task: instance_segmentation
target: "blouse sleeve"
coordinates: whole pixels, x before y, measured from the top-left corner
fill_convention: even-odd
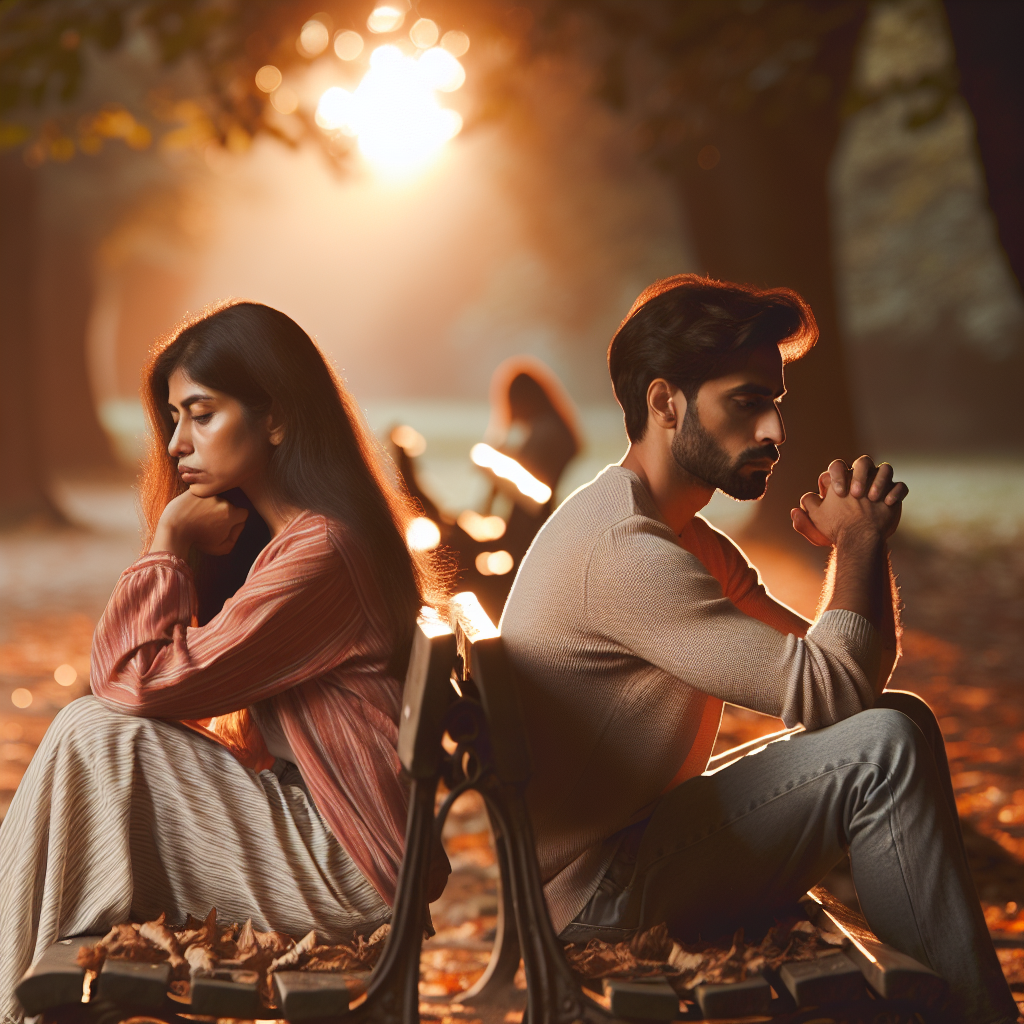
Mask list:
[[[346,658],[364,621],[349,571],[327,536],[326,525],[321,520],[319,529],[308,528],[255,570],[226,606],[205,626],[194,626],[197,598],[191,571],[184,561],[166,552],[146,555],[123,572],[95,631],[90,682],[94,693],[108,705],[129,714],[176,719],[201,719],[231,713],[337,667]]]

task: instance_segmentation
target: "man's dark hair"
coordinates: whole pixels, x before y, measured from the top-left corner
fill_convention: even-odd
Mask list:
[[[768,343],[778,344],[785,364],[800,358],[817,342],[818,330],[811,308],[796,292],[785,288],[765,289],[714,280],[694,274],[679,274],[653,283],[638,297],[609,344],[608,361],[614,394],[624,413],[626,431],[631,443],[643,439],[647,424],[647,391],[652,380],[662,378],[679,388],[690,402],[703,384],[723,372],[735,354]]]

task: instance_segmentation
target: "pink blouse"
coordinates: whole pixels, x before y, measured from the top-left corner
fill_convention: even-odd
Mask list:
[[[342,524],[306,511],[294,519],[258,556],[242,588],[205,627],[195,625],[198,603],[191,570],[185,562],[170,553],[149,553],[123,572],[94,634],[91,671],[91,689],[106,705],[127,714],[177,721],[225,746],[243,765],[258,771],[274,763],[248,706],[260,701],[276,717],[318,808],[351,858],[388,904],[392,905],[404,844],[407,796],[396,751],[402,684],[386,672],[391,645],[370,565]]]

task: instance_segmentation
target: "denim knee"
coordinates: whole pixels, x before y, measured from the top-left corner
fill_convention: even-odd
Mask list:
[[[904,768],[911,767],[905,762],[931,762],[929,744],[922,730],[910,716],[895,708],[875,707],[859,714],[871,735],[875,751],[887,772],[902,762]]]

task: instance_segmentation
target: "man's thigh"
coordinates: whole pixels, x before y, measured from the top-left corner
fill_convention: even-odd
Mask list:
[[[688,780],[661,799],[643,831],[629,830],[605,882],[576,922],[598,928],[591,934],[613,938],[665,921],[679,937],[711,937],[723,934],[755,916],[789,905],[820,880],[846,853],[849,826],[859,797],[888,772],[894,731],[884,725],[897,711],[867,711],[828,728],[779,740],[712,774]],[[904,728],[915,728],[900,714]]]

